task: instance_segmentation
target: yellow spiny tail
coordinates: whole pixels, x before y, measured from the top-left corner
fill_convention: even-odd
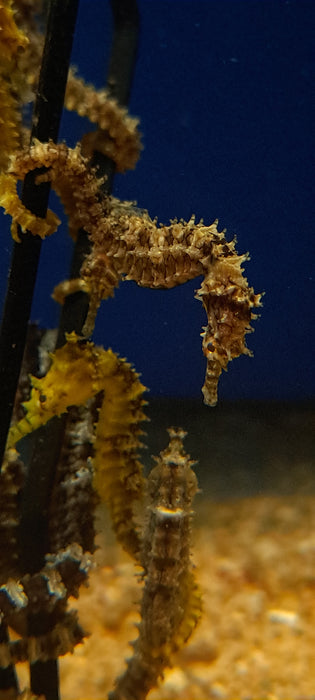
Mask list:
[[[10,92],[8,81],[4,77],[0,75],[0,108],[1,112],[0,121],[0,170],[4,170],[8,167],[10,154],[11,154],[18,148],[19,143],[20,120],[17,102]]]
[[[67,336],[67,343],[52,355],[52,365],[44,378],[31,377],[32,387],[30,400],[23,404],[27,415],[10,428],[7,444],[7,448],[13,447],[23,437],[45,424],[54,416],[60,416],[72,405],[80,406],[84,404],[93,396],[104,390],[104,394],[96,429],[94,467],[94,484],[101,497],[109,507],[114,529],[121,544],[134,556],[138,555],[140,548],[139,538],[136,530],[134,514],[135,503],[142,500],[144,485],[142,466],[138,459],[138,450],[141,445],[139,438],[141,431],[139,425],[145,418],[142,408],[144,404],[142,397],[145,387],[140,383],[138,373],[124,360],[119,358],[111,351],[96,347],[92,343],[80,344],[76,335],[72,333]]]
[[[16,150],[20,143],[21,119],[18,101],[16,98],[16,87],[14,84],[17,70],[16,65],[16,58],[21,48],[25,48],[28,43],[28,39],[18,28],[15,22],[13,9],[11,0],[7,0],[7,3],[0,2],[0,53],[1,57],[0,76],[0,170],[6,169],[8,165],[10,155]]]
[[[112,370],[104,382],[105,394],[99,415],[99,419],[96,431],[94,466],[94,484],[103,501],[107,504],[118,540],[129,553],[138,558],[140,549],[139,536],[134,523],[134,505],[142,499],[144,487],[144,480],[142,474],[142,466],[138,459],[138,450],[141,445],[139,436],[142,432],[139,426],[142,421],[146,419],[142,409],[144,402],[142,397],[145,387],[139,382],[139,376],[126,361],[117,357],[112,351],[108,349],[107,354],[112,356]]]
[[[5,209],[5,213],[11,215],[13,220],[12,229],[12,237],[17,242],[21,242],[17,232],[17,225],[20,225],[22,232],[30,231],[34,235],[38,235],[43,239],[55,232],[60,222],[59,218],[50,210],[47,211],[46,218],[40,218],[30,212],[22,203],[17,192],[17,180],[12,174],[2,173],[0,176],[0,205]]]
[[[3,59],[10,60],[16,55],[20,47],[25,47],[28,43],[28,39],[16,25],[14,17],[15,11],[12,6],[13,6],[12,0],[6,0],[6,2],[0,2],[0,25],[1,29],[0,36],[0,44],[2,56]]]
[[[175,631],[174,636],[170,641],[167,652],[170,657],[185,645],[200,620],[202,613],[202,599],[201,592],[192,570],[189,570],[185,575],[185,579],[181,584],[180,588],[181,594],[181,603],[183,610],[183,618],[179,628]]]
[[[52,417],[62,415],[70,405],[82,405],[100,390],[95,364],[95,352],[93,344],[89,343],[83,346],[78,343],[75,334],[69,334],[67,343],[52,355],[52,365],[44,378],[31,377],[32,389],[30,399],[23,403],[26,414],[20,421],[12,425],[8,435],[7,448],[13,447],[22,438],[48,422]]]

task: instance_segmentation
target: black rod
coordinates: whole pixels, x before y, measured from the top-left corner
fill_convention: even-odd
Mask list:
[[[39,82],[38,99],[35,105],[34,116],[35,124],[37,115],[42,115],[42,120],[38,119],[37,137],[40,141],[57,140],[63,105],[74,33],[78,9],[79,0],[50,0],[47,27],[41,74],[42,78]],[[31,690],[37,695],[43,694],[47,700],[59,700],[59,677],[57,660],[52,659],[44,662],[39,661],[30,665],[30,682]],[[47,488],[52,482],[53,475],[49,461],[42,463],[42,471],[41,482],[45,496]],[[35,538],[35,545],[31,550],[31,558],[37,547],[38,529]],[[34,472],[31,464],[29,470],[31,481],[34,481]],[[34,631],[30,620],[28,633],[32,635]],[[32,532],[28,535],[30,541]]]
[[[113,97],[123,106],[128,105],[131,90],[138,48],[140,23],[140,18],[136,0],[111,0],[111,5],[114,24],[114,32],[113,41],[108,70],[107,85]]]
[[[140,17],[137,4],[137,0],[110,0],[113,20],[113,38],[107,74],[106,86],[111,96],[115,98],[121,106],[127,106],[129,101],[132,84],[134,75],[139,42],[140,22]],[[104,194],[109,194],[112,189],[113,179],[115,172],[115,165],[111,159],[99,152],[95,152],[91,164],[93,167],[97,167],[99,176],[106,175],[107,177],[101,189]]]
[[[16,675],[14,667],[10,665],[11,666],[5,667],[0,667],[0,690],[10,690],[18,688],[18,684]],[[0,623],[0,644],[4,644],[8,643],[9,639],[8,632],[6,625]],[[10,697],[8,694],[8,698]]]
[[[50,494],[53,482],[55,467],[62,443],[64,428],[64,420],[62,416],[60,420],[56,418],[38,431],[33,437],[29,473],[22,496],[22,508],[20,530],[20,547],[23,570],[32,573],[39,570],[44,564],[44,557],[49,547],[48,517]],[[134,0],[111,0],[114,28],[108,73],[110,77],[106,84],[111,84],[111,92],[122,105],[128,103],[135,66],[139,33],[139,16],[137,4]],[[88,310],[88,295],[82,292],[77,292],[66,297],[61,313],[56,347],[64,345],[66,333],[74,331],[80,336]],[[90,243],[87,233],[81,228],[74,247],[70,273],[70,279],[79,277],[80,271],[84,258],[90,251]],[[96,150],[90,166],[97,167],[99,175],[107,175],[103,192],[110,192],[115,167],[115,163]]]
[[[27,540],[23,542],[22,550],[29,552],[28,570],[37,571],[43,564],[43,558],[49,544],[49,535],[47,514],[49,509],[49,496],[50,486],[61,446],[64,432],[64,417],[51,420],[49,426],[44,426],[34,438],[33,449],[30,468],[34,476],[26,486],[23,498],[24,502],[21,532],[25,532]],[[120,104],[124,105],[128,103],[135,66],[139,33],[139,13],[135,0],[111,0],[114,28],[108,73],[107,86]],[[66,297],[61,313],[56,347],[61,347],[65,341],[65,334],[74,330],[77,334],[81,333],[88,310],[88,295],[82,292],[77,292]],[[74,249],[69,278],[78,278],[84,258],[90,252],[90,243],[87,233],[80,229]],[[115,164],[99,152],[95,152],[90,166],[98,168],[98,175],[108,175],[102,194],[108,194],[111,190],[115,168]],[[43,691],[41,687],[33,683],[34,674],[45,674],[45,664],[39,663],[31,667],[32,690],[36,692]],[[29,535],[37,530],[37,552],[32,545],[32,539]],[[38,485],[41,479],[43,488],[39,490]],[[46,478],[43,474],[43,464],[45,464]],[[54,700],[54,696],[50,697],[46,700]],[[47,443],[52,447],[47,450]],[[33,547],[33,554],[29,551]],[[47,670],[54,672],[52,668]]]
[[[44,662],[38,661],[31,665],[31,689],[34,694],[42,697],[44,692],[45,700],[59,700],[59,676],[58,661],[54,659],[51,659]]]
[[[44,427],[35,438],[29,474],[23,495],[21,533],[24,553],[23,565],[29,572],[38,570],[42,565],[48,539],[47,522],[47,511],[49,504],[49,496],[56,461],[63,434],[63,420],[54,419],[49,426],[49,437]],[[112,93],[121,104],[127,104],[129,97],[135,64],[139,25],[139,16],[136,1],[114,0],[112,5],[114,24],[114,32],[110,63],[108,84]],[[58,340],[58,346],[63,345],[65,332],[74,330],[79,334],[84,323],[88,305],[88,296],[80,292],[67,298],[61,315]],[[58,696],[58,669],[57,662],[52,661],[47,664],[39,662],[31,666],[31,689],[37,693],[45,693],[47,700],[55,700]],[[80,230],[77,244],[75,248],[70,277],[77,277],[84,257],[87,253],[89,242],[86,234]],[[108,173],[109,177],[114,171],[114,164],[103,162],[102,154],[94,153],[93,166],[98,166],[100,174]],[[48,437],[54,448],[47,451],[47,441]]]
[[[1,387],[0,406],[0,469],[2,463],[7,433],[9,428],[23,355],[41,248],[41,240],[28,233],[24,234],[20,232],[21,242],[14,244],[0,335],[0,383]],[[64,96],[79,0],[51,0],[49,6],[45,43],[33,116],[31,140],[36,138],[43,142],[57,139],[64,100]],[[44,217],[46,213],[50,188],[49,182],[36,187],[35,182],[36,173],[32,172],[25,176],[22,192],[22,203],[37,216]],[[59,700],[57,663],[53,661],[35,668],[30,682],[37,692],[45,694],[47,700]],[[0,688],[18,688],[14,669],[10,668],[2,670],[0,678]]]
[[[21,557],[24,570],[32,573],[39,570],[44,565],[44,558],[49,546],[48,523],[49,499],[54,476],[55,467],[62,442],[64,427],[64,419],[55,419],[39,430],[32,442],[32,454],[28,476],[23,493],[20,538]],[[124,105],[128,103],[135,66],[139,33],[139,13],[135,0],[111,0],[114,28],[108,73],[107,85],[120,104]],[[57,347],[64,345],[66,333],[74,330],[77,334],[81,333],[88,310],[88,295],[82,292],[77,292],[66,297],[61,313],[58,332]],[[90,252],[90,243],[87,233],[80,229],[74,249],[69,279],[78,278],[84,258]],[[104,189],[107,194],[110,190],[115,167],[113,162],[99,152],[95,152],[90,166],[97,167],[99,175],[107,175]],[[37,531],[37,538],[33,537]]]
[[[122,107],[128,105],[134,75],[139,41],[140,17],[136,0],[111,0],[111,5],[113,21],[113,36],[106,82],[106,86],[110,93]],[[65,341],[65,334],[74,330],[78,335],[82,331],[88,310],[88,295],[82,292],[77,292],[66,297],[61,313],[57,343],[57,347],[61,347]],[[70,272],[70,279],[79,277],[84,258],[89,254],[91,245],[87,234],[82,228],[78,233],[73,253]],[[107,175],[100,196],[111,192],[115,166],[113,161],[96,150],[90,163],[91,167],[97,168],[98,177]]]
[[[10,424],[16,391],[23,355],[41,248],[41,239],[28,233],[21,235],[21,242],[14,245],[0,334],[0,468],[2,463],[8,429]],[[44,142],[57,139],[62,110],[69,63],[78,4],[78,0],[50,0],[46,37],[38,88],[35,103],[31,139],[36,138]],[[34,180],[36,173],[30,172],[25,178],[22,194],[22,203],[37,216],[45,217],[50,187],[48,182],[36,187]]]
[[[55,468],[62,442],[64,426],[63,418],[56,418],[37,432],[32,441],[32,455],[27,479],[22,497],[22,508],[20,532],[20,543],[22,568],[29,573],[37,572],[44,564],[44,557],[49,548],[48,517],[50,494],[53,482]],[[135,41],[138,36],[139,17],[135,1],[127,3],[115,0],[112,4],[115,8],[114,17],[114,31],[110,62],[112,81],[121,99],[127,100],[131,89],[131,82],[134,71],[136,55]],[[88,309],[88,295],[82,292],[77,292],[66,297],[61,313],[58,334],[57,347],[61,347],[65,341],[65,334],[74,330],[77,334],[81,333]],[[70,278],[78,278],[84,257],[89,253],[90,242],[85,231],[80,230],[74,249],[70,273]],[[99,152],[94,152],[93,167],[97,167],[100,174],[110,173],[113,164]],[[119,59],[119,51],[123,51],[123,60]]]
[[[140,17],[136,0],[110,0],[113,20],[113,36],[106,82],[106,86],[110,93],[122,107],[128,105],[134,75],[139,41]],[[78,335],[82,331],[88,310],[88,295],[83,292],[77,292],[66,297],[61,313],[58,332],[57,347],[61,347],[65,341],[65,334],[74,330]],[[99,177],[106,175],[106,179],[102,186],[100,196],[109,194],[111,192],[115,168],[113,161],[98,151],[94,151],[90,166],[97,169]],[[78,233],[73,253],[70,272],[70,279],[79,277],[84,258],[89,254],[91,245],[88,235],[82,228]]]

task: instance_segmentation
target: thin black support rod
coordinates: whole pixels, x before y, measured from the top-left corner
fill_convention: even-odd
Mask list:
[[[31,691],[37,696],[45,697],[45,700],[59,700],[59,676],[58,661],[54,659],[50,659],[44,662],[39,661],[31,665]]]
[[[23,497],[21,531],[26,533],[22,544],[22,550],[28,554],[28,570],[36,571],[44,564],[42,559],[49,543],[48,518],[50,487],[64,432],[64,420],[63,417],[50,421],[50,425],[44,427],[34,439],[30,470],[33,477],[28,480]],[[121,105],[127,105],[129,98],[135,66],[139,33],[139,15],[136,0],[111,0],[114,29],[107,83],[111,91]],[[60,319],[57,343],[57,347],[64,345],[66,333],[74,330],[77,334],[81,333],[88,310],[88,296],[81,291],[66,297]],[[87,233],[80,229],[74,249],[70,273],[70,278],[78,278],[83,260],[90,250],[90,243]],[[104,193],[110,192],[115,169],[114,163],[100,153],[95,151],[91,165],[98,168],[99,175],[107,175]],[[53,679],[54,667],[39,663],[31,666],[31,689],[38,694],[45,692],[39,677],[41,673],[44,679],[46,672]],[[47,700],[54,700],[55,694],[48,695],[46,690]],[[33,535],[37,532],[35,549]],[[45,475],[42,471],[45,464]]]
[[[9,428],[23,355],[41,248],[41,240],[28,233],[21,233],[21,242],[14,245],[0,335],[0,470],[5,448],[7,433]],[[45,43],[37,93],[35,103],[31,139],[36,138],[44,142],[50,139],[56,141],[64,102],[64,96],[79,0],[50,0]],[[32,172],[25,177],[22,193],[22,203],[37,216],[44,217],[46,213],[49,194],[49,184],[35,185],[36,173]],[[34,672],[33,685],[45,694],[47,700],[58,700],[58,672],[56,662],[54,661],[43,669],[41,664]],[[0,689],[17,688],[17,682],[13,667],[0,670]],[[1,634],[6,636],[6,630],[2,627]]]
[[[38,128],[37,138],[42,141],[57,140],[62,111],[76,20],[79,0],[50,0],[47,28],[42,68],[43,76],[43,82],[39,84],[38,99],[36,103],[34,117],[36,122],[37,106],[42,116],[42,127]],[[30,680],[31,690],[37,695],[43,694],[47,700],[59,700],[59,677],[57,660],[52,659],[45,662],[39,661],[30,665]],[[48,460],[48,464],[44,461],[42,465],[41,483],[44,496],[42,500],[47,500],[47,491],[53,480],[53,473]],[[32,533],[35,539],[31,554],[31,559],[37,547],[38,531],[34,532],[31,527],[28,539],[32,539]],[[36,633],[30,620],[28,634]],[[34,471],[30,465],[31,482],[34,481]],[[42,553],[40,546],[36,556],[40,559]],[[34,524],[34,514],[30,513]],[[44,129],[46,123],[48,128]]]
[[[121,106],[128,106],[135,69],[139,41],[140,17],[136,0],[111,0],[111,5],[113,21],[113,36],[106,81],[106,87]],[[77,292],[66,297],[61,313],[57,343],[57,347],[61,347],[65,341],[65,334],[72,331],[81,334],[88,310],[88,295],[83,292]],[[70,274],[70,279],[79,277],[82,264],[85,257],[89,254],[91,245],[87,234],[82,228],[78,234],[73,253]],[[109,194],[111,191],[115,168],[114,162],[98,151],[95,151],[90,166],[98,169],[98,176],[108,175],[102,187],[102,194]]]
[[[15,670],[13,666],[9,666],[4,668],[0,667],[0,690],[8,691],[13,689],[17,689],[18,685]],[[9,638],[8,635],[8,631],[6,625],[0,623],[0,644],[6,644]],[[8,698],[13,696],[8,694]]]
[[[55,419],[42,429],[34,440],[28,479],[24,490],[22,508],[21,533],[25,533],[21,542],[25,559],[24,564],[28,571],[35,571],[40,569],[49,544],[48,520],[49,500],[55,467],[64,432],[64,419]],[[121,104],[127,104],[129,97],[135,64],[139,25],[139,17],[136,1],[115,0],[112,4],[114,23],[114,31],[109,73],[112,93]],[[61,314],[57,344],[59,348],[65,341],[65,334],[74,330],[79,334],[82,330],[88,309],[88,296],[82,292],[78,292],[66,298]],[[53,662],[46,664],[39,662],[31,666],[31,689],[38,694],[44,693],[48,700],[54,700],[57,695],[57,666],[54,667]],[[90,244],[87,234],[81,229],[74,250],[70,274],[71,279],[78,277],[84,257],[88,254]],[[109,183],[114,172],[114,166],[99,153],[95,153],[93,163],[99,170],[99,174],[107,174]],[[43,685],[47,676],[51,682],[47,687]]]
[[[23,492],[20,534],[21,561],[24,569],[30,573],[37,571],[44,565],[44,557],[49,547],[48,516],[50,495],[53,482],[55,468],[63,438],[64,422],[62,418],[55,419],[36,433],[32,442],[32,454],[28,476]],[[111,0],[114,28],[108,73],[107,85],[120,104],[125,105],[129,99],[136,60],[139,35],[139,14],[136,0]],[[88,309],[88,295],[82,292],[77,292],[66,297],[60,317],[57,347],[64,345],[66,333],[73,331],[80,335],[85,321]],[[87,233],[80,229],[74,249],[70,273],[70,279],[79,277],[81,267],[84,259],[91,249]],[[110,189],[115,167],[114,163],[99,152],[95,152],[91,165],[98,168],[99,175],[107,175],[105,186],[106,194]]]
[[[32,453],[28,476],[22,496],[20,532],[20,547],[23,570],[33,573],[39,570],[44,564],[44,559],[49,547],[48,517],[50,496],[55,468],[63,438],[64,422],[62,418],[56,418],[37,432],[32,441]],[[128,103],[135,66],[139,33],[139,13],[135,0],[112,0],[112,5],[114,28],[108,73],[107,85],[120,104],[124,105]],[[66,297],[61,313],[58,332],[57,347],[64,345],[66,333],[74,331],[80,336],[88,310],[88,295],[82,292],[77,292]],[[74,249],[70,273],[70,279],[79,277],[80,271],[84,258],[90,251],[90,243],[87,233],[80,229]],[[91,165],[98,168],[99,175],[107,174],[104,190],[109,193],[115,168],[112,161],[99,152],[95,152]]]
[[[113,38],[107,74],[106,86],[111,96],[115,98],[121,106],[127,106],[129,101],[134,74],[139,43],[140,21],[140,16],[137,3],[137,0],[110,0],[113,20]],[[112,189],[113,179],[115,172],[115,164],[106,156],[99,152],[95,152],[91,164],[93,167],[97,167],[99,176],[106,175],[107,177],[102,187],[102,192],[106,194],[110,193]]]
[[[111,0],[111,5],[114,24],[114,35],[108,70],[107,84],[112,96],[116,98],[119,103],[124,106],[128,104],[130,95],[136,60],[138,47],[140,23],[140,18],[136,0]]]
[[[55,467],[63,437],[63,419],[55,419],[43,427],[33,436],[32,447],[32,455],[27,480],[23,491],[20,533],[20,547],[23,570],[33,574],[44,565],[44,559],[49,547],[48,518],[50,495],[53,482]],[[115,0],[115,17],[119,16],[119,21],[114,20],[114,32],[111,56],[111,75],[120,96],[126,100],[129,96],[136,55],[134,27],[139,25],[136,2],[130,2],[135,18],[131,23],[130,11],[118,12],[120,6],[126,6],[125,2]],[[78,335],[82,331],[88,308],[88,296],[82,292],[77,292],[66,297],[60,318],[57,347],[61,347],[65,341],[65,334],[74,330]],[[82,262],[89,251],[90,243],[86,232],[80,230],[74,250],[70,274],[70,279],[79,277]],[[97,151],[94,155],[93,165],[100,169],[103,176],[106,164],[110,169],[112,162],[104,162],[102,154]],[[119,51],[123,51],[123,60],[119,60]],[[130,30],[130,40],[127,30]]]
[[[43,568],[45,555],[49,549],[49,540],[48,519],[50,496],[53,483],[55,468],[63,438],[64,420],[55,418],[49,425],[43,427],[32,437],[32,454],[27,478],[22,497],[20,531],[20,554],[23,570],[33,573]],[[122,105],[128,102],[135,65],[139,32],[139,13],[135,0],[112,0],[114,28],[107,82],[111,92]],[[57,347],[64,345],[66,333],[73,331],[80,335],[85,321],[88,309],[88,295],[82,292],[77,292],[66,297],[61,313],[58,332]],[[84,259],[91,249],[87,233],[80,229],[74,249],[70,273],[70,279],[79,277],[81,267]],[[99,152],[95,152],[92,163],[98,170],[100,175],[108,175],[105,186],[108,193],[114,172],[115,164]]]
[[[0,334],[0,469],[2,463],[6,440],[11,418],[24,349],[27,329],[31,308],[41,248],[41,240],[29,233],[21,234],[21,242],[14,245]],[[46,37],[38,89],[35,102],[32,133],[31,138],[36,138],[44,142],[57,139],[63,104],[74,30],[79,0],[51,0],[49,10]],[[37,216],[44,217],[46,213],[49,193],[49,182],[36,187],[34,180],[37,173],[31,172],[25,178],[22,194],[22,203]]]
[[[42,141],[57,140],[59,126],[63,105],[79,0],[50,0],[49,12],[43,60],[43,70],[47,61],[47,71],[44,75],[43,84],[39,86],[39,109],[42,110],[44,120],[49,123],[49,114],[52,109],[52,117],[51,130],[46,131],[40,129],[37,137]],[[21,531],[26,524],[25,533],[26,537],[23,563],[29,571],[34,571],[42,565],[42,558],[45,547],[47,534],[47,513],[43,505],[47,506],[54,476],[55,465],[58,458],[58,443],[50,441],[51,451],[48,447],[45,440],[46,459],[40,460],[44,449],[39,450],[39,454],[35,456],[36,466],[40,466],[40,470],[34,468],[34,462],[29,465],[29,477],[26,482],[23,500],[27,505],[22,514]],[[45,662],[39,661],[30,665],[30,682],[31,690],[37,695],[44,695],[47,700],[59,700],[59,683],[58,660],[51,659]],[[36,620],[34,620],[34,630],[32,621],[29,621],[29,635],[36,634]],[[50,452],[54,455],[54,459],[49,459]]]
[[[110,0],[113,19],[113,36],[106,82],[106,86],[110,93],[118,102],[122,106],[127,106],[129,101],[136,63],[139,39],[140,17],[136,0]],[[65,334],[74,331],[79,335],[82,331],[88,310],[88,295],[83,292],[77,292],[66,297],[60,317],[57,347],[61,347],[65,341]],[[74,248],[70,272],[70,279],[79,277],[82,264],[85,257],[89,254],[91,246],[87,233],[82,229],[78,232],[78,236]],[[98,176],[108,176],[102,187],[102,193],[107,195],[111,192],[115,168],[113,161],[98,151],[94,151],[90,166],[98,169]]]
[[[29,474],[23,495],[21,533],[22,533],[23,565],[30,572],[39,570],[42,565],[48,539],[47,520],[47,513],[49,502],[49,497],[58,450],[62,440],[63,429],[62,420],[55,419],[49,427],[49,438],[54,449],[47,449],[48,435],[43,431],[34,442],[32,458],[29,469]],[[112,6],[114,25],[114,33],[109,72],[108,86],[122,106],[128,103],[136,57],[139,27],[139,15],[136,2],[132,0],[112,0]],[[81,292],[67,297],[61,317],[58,340],[58,346],[63,345],[65,332],[73,330],[80,333],[84,323],[88,305],[88,297]],[[31,665],[31,689],[38,694],[44,694],[48,700],[56,700],[58,696],[58,667],[56,662],[52,661],[47,663],[40,662]],[[80,231],[72,262],[71,277],[77,277],[84,257],[87,253],[89,243],[86,233]],[[98,166],[100,174],[113,174],[115,166],[99,153],[95,153],[93,165]]]

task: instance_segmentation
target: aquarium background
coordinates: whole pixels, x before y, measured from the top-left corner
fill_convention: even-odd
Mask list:
[[[229,239],[236,235],[238,252],[250,251],[251,259],[246,265],[246,276],[257,292],[265,291],[260,319],[254,323],[255,332],[247,337],[255,358],[242,357],[233,361],[219,383],[220,400],[250,399],[299,400],[314,397],[314,207],[311,192],[311,79],[313,60],[311,44],[315,11],[314,0],[216,0],[192,1],[140,0],[141,30],[138,59],[130,103],[130,112],[140,117],[144,149],[135,170],[115,178],[114,195],[137,202],[164,223],[174,217],[188,219],[193,213],[208,224],[218,217],[220,228],[226,228]],[[143,290],[131,282],[122,282],[113,299],[103,302],[95,330],[95,339],[133,362],[153,396],[200,397],[205,368],[199,333],[206,320],[201,304],[193,298],[200,281],[196,280],[169,291]],[[81,0],[72,59],[82,77],[100,87],[104,85],[113,25],[108,1]],[[32,317],[45,327],[56,327],[60,310],[50,297],[54,285],[67,277],[72,245],[64,227],[43,244],[40,269]],[[0,291],[3,299],[10,256],[9,217],[1,217]],[[90,125],[75,115],[65,113],[59,135],[72,147]]]

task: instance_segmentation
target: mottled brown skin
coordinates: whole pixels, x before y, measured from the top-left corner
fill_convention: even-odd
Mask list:
[[[201,598],[194,578],[190,556],[191,506],[198,487],[196,475],[192,470],[193,463],[184,451],[182,441],[186,433],[180,429],[169,429],[170,443],[156,460],[156,465],[151,472],[148,479],[148,489],[150,500],[147,523],[143,537],[143,545],[140,560],[144,570],[144,587],[141,605],[141,619],[138,638],[133,644],[134,654],[128,662],[126,671],[118,680],[114,691],[108,695],[111,700],[145,700],[150,689],[156,685],[165,668],[171,664],[174,653],[187,641],[199,620],[201,613]]]
[[[133,280],[140,286],[159,289],[171,288],[203,274],[204,280],[195,297],[202,301],[208,320],[203,333],[203,351],[207,359],[206,375],[203,390],[205,403],[212,406],[217,403],[217,385],[221,372],[227,368],[228,362],[242,354],[250,354],[245,342],[245,336],[251,330],[250,321],[256,318],[254,309],[260,306],[261,295],[254,292],[243,275],[242,263],[247,259],[247,255],[238,255],[235,249],[235,241],[227,242],[224,231],[217,231],[217,221],[207,227],[201,222],[196,224],[193,216],[188,222],[174,220],[167,226],[157,224],[146,211],[138,210],[130,203],[120,201],[112,197],[99,197],[99,182],[81,154],[80,148],[70,149],[63,145],[36,143],[31,149],[16,156],[10,170],[12,179],[21,178],[30,170],[44,165],[49,170],[40,180],[49,179],[62,200],[69,218],[69,228],[73,235],[79,228],[84,227],[90,236],[92,249],[82,266],[80,281],[62,284],[57,288],[56,298],[60,299],[77,288],[86,290],[90,296],[90,311],[83,331],[84,335],[90,335],[93,329],[96,312],[101,301],[111,295],[121,279]],[[10,210],[7,199],[3,202],[13,216],[16,205],[16,219],[21,223],[22,216],[20,200],[12,195]],[[33,221],[28,211],[27,226],[38,233],[38,218]]]

